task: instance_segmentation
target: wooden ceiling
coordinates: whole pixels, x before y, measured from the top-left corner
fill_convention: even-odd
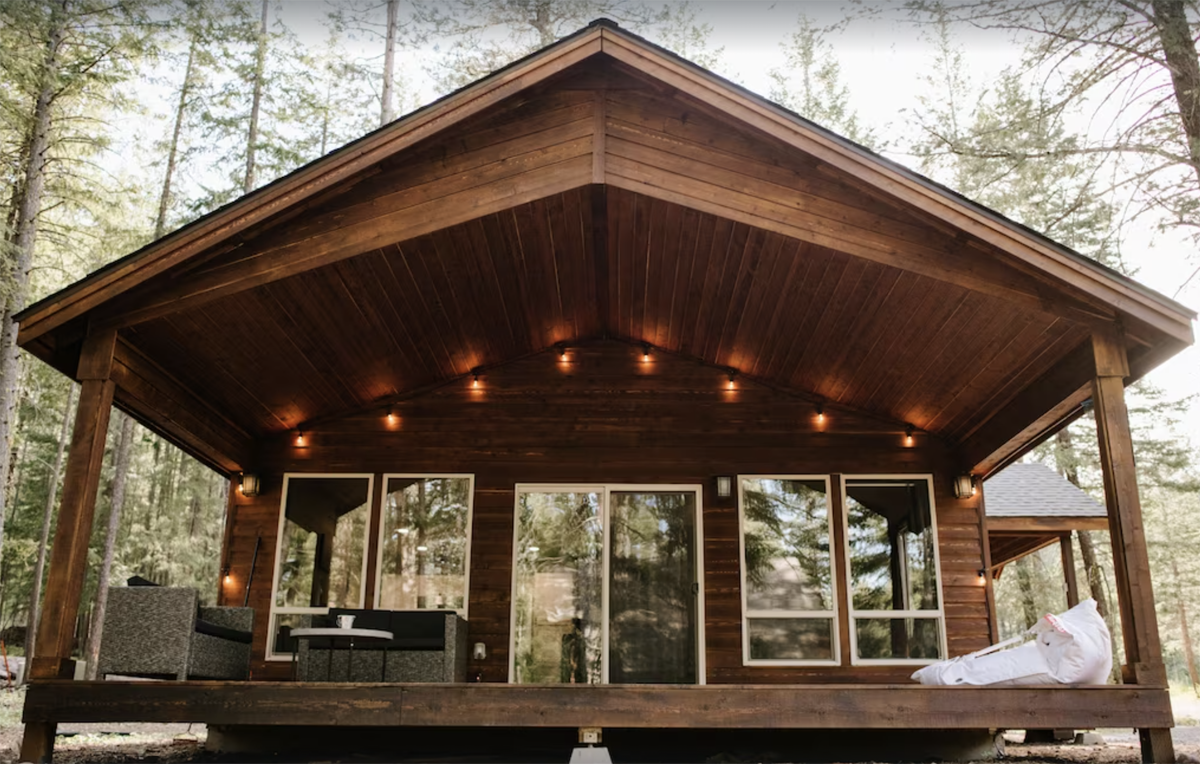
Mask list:
[[[935,205],[887,177],[868,178],[859,166],[830,154],[828,137],[799,123],[766,123],[757,104],[698,79],[685,91],[672,80],[697,71],[659,55],[597,30],[594,51],[584,35],[552,49],[559,57],[532,60],[437,107],[408,118],[323,161],[299,172],[113,266],[22,314],[21,345],[68,372],[83,326],[119,328],[117,402],[223,471],[239,469],[263,437],[431,388],[480,367],[504,363],[563,343],[604,336],[641,342],[941,436],[962,448],[965,462],[987,472],[1049,430],[1085,398],[1092,365],[1087,341],[1095,325],[1123,322],[1137,374],[1190,342],[1190,322],[1153,301],[1134,299],[1132,287],[1063,258],[1035,268],[1033,244],[1009,245],[995,232],[943,199]]]

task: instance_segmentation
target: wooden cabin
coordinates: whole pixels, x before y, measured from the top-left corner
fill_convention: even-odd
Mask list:
[[[58,721],[189,720],[212,725],[503,728],[909,730],[1137,726],[1149,761],[1172,761],[1169,705],[1122,389],[1192,342],[1193,311],[613,25],[602,21],[239,199],[35,304],[20,314],[20,346],[83,384],[25,715],[24,757],[47,761]],[[67,682],[109,411],[113,404],[231,480],[219,599],[255,609],[250,681]],[[1127,660],[1121,687],[922,688],[908,678],[917,665],[987,647],[995,634],[983,480],[1078,416],[1087,400],[1097,414]],[[467,683],[294,682],[283,631],[332,607],[455,611],[467,622]]]

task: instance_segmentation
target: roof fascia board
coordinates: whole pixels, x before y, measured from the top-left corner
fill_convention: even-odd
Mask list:
[[[700,68],[671,60],[638,39],[612,29],[603,29],[602,50],[607,54],[767,134],[780,139],[885,192],[902,198],[916,194],[928,203],[921,207],[950,225],[973,234],[1063,283],[1076,285],[1116,308],[1175,338],[1191,343],[1193,312],[1114,279],[1097,265],[1093,266],[1069,256],[976,209],[971,208],[911,174],[892,166],[887,160],[807,126],[779,107],[744,93]]]
[[[299,203],[414,144],[560,72],[570,66],[600,52],[602,28],[592,27],[573,39],[567,39],[536,54],[512,68],[497,73],[303,167],[157,241],[85,279],[30,306],[16,317],[20,325],[18,344],[24,345],[88,310],[89,305],[110,299],[294,204]]]

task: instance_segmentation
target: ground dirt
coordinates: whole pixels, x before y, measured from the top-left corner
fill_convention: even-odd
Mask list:
[[[123,764],[136,762],[176,764],[214,762],[238,763],[265,760],[261,757],[215,755],[204,750],[206,731],[203,725],[169,724],[61,724],[55,746],[54,761],[63,764]],[[1103,745],[1023,745],[1021,731],[1006,733],[1006,753],[1003,760],[1028,764],[1139,764],[1140,754],[1136,732],[1126,729],[1099,730],[1105,741]],[[1200,764],[1200,701],[1196,697],[1178,697],[1173,698],[1178,727],[1173,731],[1177,760],[1184,764]],[[0,690],[0,764],[16,764],[23,728],[20,719],[23,691]],[[348,757],[342,760],[359,764],[368,761],[359,757]],[[330,757],[324,756],[311,761],[330,764]],[[440,762],[456,761],[448,757],[438,757]],[[293,757],[282,761],[310,761]],[[619,762],[621,752],[612,751]]]

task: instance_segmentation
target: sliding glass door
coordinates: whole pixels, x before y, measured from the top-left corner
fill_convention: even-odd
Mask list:
[[[703,679],[700,531],[700,487],[696,486],[517,486],[514,554],[511,680],[516,683],[699,683]]]

